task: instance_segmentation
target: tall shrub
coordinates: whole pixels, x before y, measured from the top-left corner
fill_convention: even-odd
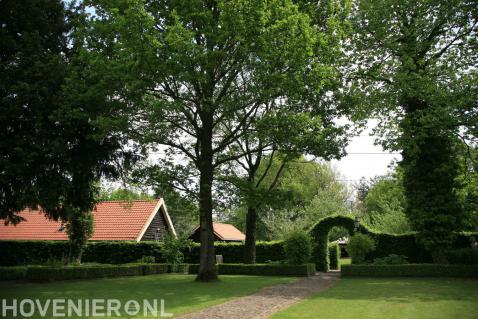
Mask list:
[[[288,234],[285,239],[284,244],[284,248],[286,256],[287,261],[289,264],[298,265],[303,264],[309,262],[311,258],[312,248],[312,243],[310,235],[303,231],[297,230]]]

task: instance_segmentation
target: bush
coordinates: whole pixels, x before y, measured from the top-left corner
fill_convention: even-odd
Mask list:
[[[478,277],[478,266],[460,265],[423,264],[386,265],[379,265],[367,264],[365,265],[343,265],[342,267],[341,276],[346,277],[465,277],[474,278]]]
[[[346,249],[348,253],[351,257],[353,264],[360,264],[365,262],[365,258],[368,252],[375,250],[375,243],[373,239],[369,236],[361,233],[358,233],[350,238]]]
[[[448,261],[452,264],[474,265],[478,265],[478,249],[474,248],[461,248],[463,249],[458,249],[450,251],[447,253]]]
[[[26,276],[27,271],[27,267],[23,266],[19,266],[15,267],[0,267],[0,281],[7,280],[17,280],[24,279]]]
[[[340,263],[341,253],[339,245],[336,243],[333,243],[329,244],[329,251],[330,269],[336,270],[339,270],[340,268]]]
[[[143,256],[142,258],[138,260],[138,263],[142,263],[147,264],[154,263],[156,262],[156,258],[153,256]]]
[[[378,258],[374,259],[374,260],[373,264],[377,265],[398,264],[408,264],[407,257],[405,256],[393,254],[390,254],[389,256]]]
[[[192,246],[193,242],[186,237],[173,238],[172,236],[167,235],[164,240],[162,244],[162,252],[165,259],[167,263],[174,264],[178,264],[183,263],[184,259],[184,252],[190,250],[191,246]]]
[[[287,262],[292,265],[301,265],[306,263],[310,261],[312,251],[312,247],[311,238],[307,233],[303,231],[298,230],[296,231],[292,231],[286,238],[284,242],[284,249],[286,257]]]
[[[249,275],[268,276],[272,275],[283,276],[311,276],[315,274],[316,270],[314,264],[293,265],[267,264],[219,264],[217,266],[219,275]],[[189,274],[197,274],[200,265],[190,265],[189,270]]]

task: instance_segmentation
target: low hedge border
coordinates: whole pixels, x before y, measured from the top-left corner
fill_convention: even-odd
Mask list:
[[[28,267],[24,266],[19,266],[17,267],[0,267],[0,281],[11,280],[20,280],[25,278],[27,273]]]
[[[392,265],[373,265],[365,264],[363,265],[343,265],[341,268],[341,276],[344,277],[453,277],[478,278],[478,266],[443,264],[414,264]]]
[[[90,265],[68,266],[55,267],[51,266],[33,266],[11,267],[0,267],[0,281],[5,280],[22,280],[34,282],[41,281],[74,280],[72,279],[86,279],[107,278],[129,276],[138,276],[171,273],[188,273],[189,265],[185,264],[178,265],[162,264],[126,264],[124,265]]]
[[[221,264],[217,265],[218,274],[223,275],[247,275],[270,276],[299,276],[308,277],[313,275],[316,273],[315,264],[308,263],[310,264],[298,265],[272,264]],[[195,264],[189,266],[189,274],[197,274],[200,265]]]

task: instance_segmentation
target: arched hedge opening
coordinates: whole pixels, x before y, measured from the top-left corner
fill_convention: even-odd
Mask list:
[[[320,220],[310,231],[313,241],[314,248],[313,246],[312,260],[316,265],[317,271],[328,271],[330,268],[330,261],[328,247],[328,237],[330,230],[334,227],[342,227],[346,229],[351,236],[355,231],[355,220],[352,216],[336,215],[332,215],[334,216],[329,216]]]

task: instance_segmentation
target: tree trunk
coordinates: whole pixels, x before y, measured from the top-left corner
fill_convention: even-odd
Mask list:
[[[244,249],[244,264],[252,264],[256,263],[256,240],[257,218],[257,212],[255,207],[248,207],[247,217],[246,222],[246,239]]]
[[[200,138],[200,150],[201,152],[199,165],[200,175],[199,203],[200,221],[200,264],[198,274],[196,278],[197,281],[212,281],[218,279],[217,275],[215,255],[212,214],[213,207],[212,200],[212,187],[214,170],[213,163],[212,136],[212,114],[207,114],[202,117],[203,127]]]

